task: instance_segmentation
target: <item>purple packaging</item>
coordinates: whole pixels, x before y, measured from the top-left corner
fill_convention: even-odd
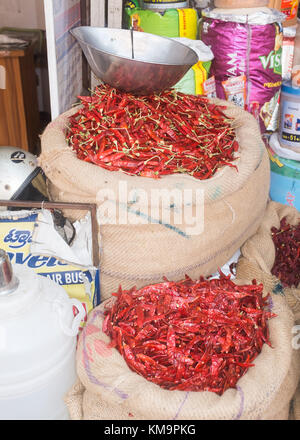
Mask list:
[[[282,23],[285,19],[285,15],[273,9],[263,8],[246,15],[240,11],[240,15],[236,12],[234,13],[207,9],[202,12],[203,17],[200,27],[200,33],[202,41],[211,48],[214,55],[211,68],[211,75],[215,75],[217,95],[219,98],[232,101],[254,115],[259,122],[262,134],[268,130],[276,130],[277,126],[276,115],[279,108],[280,91],[282,82],[282,42],[283,38]]]

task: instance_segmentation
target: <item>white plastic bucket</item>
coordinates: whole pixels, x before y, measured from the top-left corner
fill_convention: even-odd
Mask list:
[[[284,158],[279,156],[269,147],[268,150],[270,158],[271,177],[270,188],[270,196],[271,200],[294,207],[300,211],[300,162]]]

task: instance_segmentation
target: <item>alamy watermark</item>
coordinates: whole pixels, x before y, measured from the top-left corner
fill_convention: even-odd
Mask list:
[[[152,188],[147,191],[141,188],[129,189],[126,181],[119,181],[116,189],[102,189],[97,193],[98,217],[99,224],[123,225],[156,224],[160,224],[177,231],[177,232],[188,236],[201,234],[204,230],[204,189],[176,188],[169,189],[167,188],[160,189]]]

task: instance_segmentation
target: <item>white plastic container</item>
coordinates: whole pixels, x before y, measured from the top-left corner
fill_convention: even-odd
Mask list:
[[[0,420],[51,420],[68,419],[68,412],[64,400],[65,393],[72,387],[76,379],[75,359],[76,349],[76,339],[81,321],[85,315],[85,311],[80,301],[68,297],[63,288],[49,279],[37,275],[29,269],[22,266],[14,265],[13,271],[18,283],[11,279],[10,271],[11,266],[4,251],[0,250]],[[78,314],[74,318],[73,307],[78,309]]]
[[[290,149],[300,154],[300,88],[292,87],[291,81],[287,82],[283,83],[281,90],[281,98],[280,125],[280,142],[282,146]]]

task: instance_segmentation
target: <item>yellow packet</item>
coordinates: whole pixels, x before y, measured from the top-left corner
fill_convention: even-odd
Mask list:
[[[80,325],[83,326],[89,312],[100,303],[99,276],[99,270],[92,271],[70,264],[66,263],[58,257],[39,255],[31,253],[31,246],[33,234],[38,221],[39,214],[36,210],[31,212],[25,211],[8,212],[1,213],[0,218],[0,247],[6,251],[10,258],[11,262],[15,264],[24,265],[33,270],[39,275],[49,278],[64,288],[70,298],[76,298],[82,303],[86,311],[86,316],[84,320]]]

